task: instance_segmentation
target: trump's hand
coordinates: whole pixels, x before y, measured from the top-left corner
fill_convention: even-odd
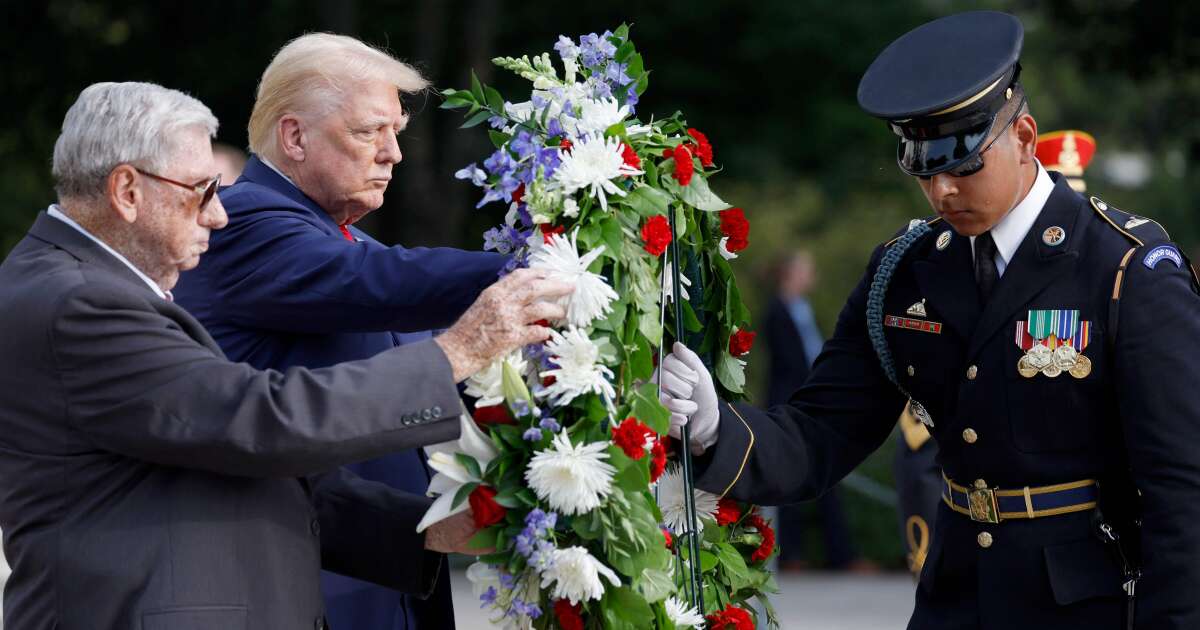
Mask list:
[[[471,510],[459,513],[430,525],[425,531],[425,549],[441,553],[458,553],[468,555],[482,555],[492,553],[494,549],[483,549],[469,546],[469,541],[477,532]]]
[[[677,341],[668,355],[663,360],[660,373],[661,379],[660,400],[671,413],[669,434],[677,440],[680,436],[680,428],[685,424],[689,425],[689,440],[692,453],[698,455],[717,442],[719,423],[718,399],[712,378],[699,356]]]
[[[543,320],[553,320],[565,317],[565,309],[553,301],[574,291],[574,287],[567,283],[548,279],[546,272],[520,268],[487,288],[452,327],[435,339],[449,360],[456,382],[460,382],[487,366],[495,359],[525,345],[544,342],[548,337],[551,329],[536,323]]]

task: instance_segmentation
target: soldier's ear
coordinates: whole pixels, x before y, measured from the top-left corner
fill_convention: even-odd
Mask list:
[[[1018,150],[1020,158],[1022,164],[1030,163],[1035,159],[1035,155],[1037,140],[1037,124],[1034,118],[1029,114],[1020,115],[1014,125]]]

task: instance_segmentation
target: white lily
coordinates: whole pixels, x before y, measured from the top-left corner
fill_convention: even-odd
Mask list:
[[[455,455],[461,452],[477,460],[481,471],[499,454],[491,439],[480,430],[468,415],[460,414],[461,435],[458,440],[427,446],[428,465],[437,472],[431,479],[427,496],[437,496],[415,530],[420,533],[433,524],[467,510],[470,505],[465,500],[455,508],[452,504],[457,491],[468,483],[477,483],[482,481],[459,462]]]

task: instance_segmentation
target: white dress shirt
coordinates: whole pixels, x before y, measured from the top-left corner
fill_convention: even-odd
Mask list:
[[[97,238],[61,211],[57,204],[52,204],[47,210],[47,214],[65,223],[99,245],[105,250],[128,267],[151,288],[160,298],[171,300],[169,292],[165,292],[152,280],[122,255]]]
[[[995,260],[998,274],[1002,276],[1017,249],[1032,227],[1054,188],[1054,183],[1040,163],[1037,161],[1037,173],[1034,184],[1026,196],[998,223],[990,230],[996,246]],[[974,250],[975,236],[970,238],[973,256]]]

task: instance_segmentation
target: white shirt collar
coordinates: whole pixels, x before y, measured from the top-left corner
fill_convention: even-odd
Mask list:
[[[1054,182],[1040,163],[1036,161],[1037,171],[1034,183],[1027,195],[996,225],[990,230],[997,248],[996,260],[998,272],[1003,274],[1016,251],[1032,227],[1054,188]],[[970,237],[973,255],[975,237]]]
[[[93,235],[60,210],[58,204],[51,204],[47,210],[47,214],[65,223],[97,244],[129,268],[150,287],[160,298],[169,299],[169,292],[165,292],[153,281],[127,259],[104,242]]]
[[[282,172],[282,171],[266,158],[260,155],[258,157],[261,162],[276,173],[295,188],[299,189],[299,188],[292,179]]]

